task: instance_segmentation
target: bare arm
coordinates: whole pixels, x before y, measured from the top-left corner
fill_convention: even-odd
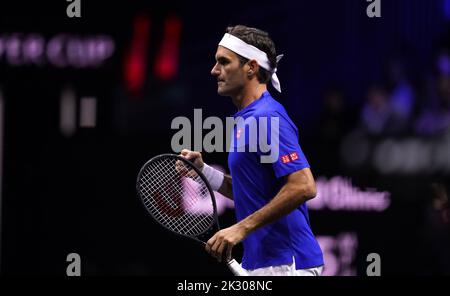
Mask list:
[[[249,234],[257,229],[274,221],[289,213],[308,200],[316,196],[316,187],[310,168],[306,168],[287,175],[286,183],[272,200],[263,207],[231,227],[224,229],[218,232],[207,242],[206,249],[210,254],[220,261],[225,250],[228,259],[230,258],[233,246],[239,243]]]
[[[306,168],[290,174],[287,178],[287,182],[273,199],[265,206],[243,220],[239,222],[240,226],[244,228],[247,234],[265,225],[275,221],[289,213],[308,200],[314,198],[316,195],[316,188],[313,176],[309,168]]]
[[[232,184],[232,177],[229,175],[226,174],[225,173],[223,182],[218,192],[230,199],[233,199]]]

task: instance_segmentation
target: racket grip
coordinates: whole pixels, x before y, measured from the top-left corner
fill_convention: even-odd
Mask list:
[[[247,271],[241,267],[241,266],[235,259],[231,259],[231,260],[227,262],[227,264],[232,273],[236,276],[247,276],[249,275]]]

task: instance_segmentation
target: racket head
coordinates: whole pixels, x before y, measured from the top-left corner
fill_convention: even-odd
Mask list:
[[[179,235],[191,238],[203,243],[207,240],[203,237],[214,229],[219,230],[220,228],[217,215],[217,208],[214,193],[209,183],[206,178],[196,166],[190,161],[176,154],[161,154],[152,158],[143,165],[138,174],[136,182],[136,189],[143,206],[155,221],[165,228]]]

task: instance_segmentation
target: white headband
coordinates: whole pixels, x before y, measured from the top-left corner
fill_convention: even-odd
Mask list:
[[[281,93],[281,88],[279,80],[276,74],[277,69],[276,67],[272,69],[266,53],[257,48],[230,34],[226,33],[225,34],[219,44],[219,45],[224,47],[238,54],[247,59],[252,59],[256,60],[261,67],[272,73],[271,81],[273,86],[277,91]],[[282,54],[276,57],[277,65],[283,56]]]

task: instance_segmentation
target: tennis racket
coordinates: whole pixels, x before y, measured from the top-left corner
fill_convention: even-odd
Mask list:
[[[194,164],[188,160],[180,156],[173,154],[162,154],[152,158],[141,168],[137,178],[136,188],[141,201],[153,219],[165,228],[182,236],[190,238],[204,245],[209,238],[217,231],[220,230],[214,194],[206,178]],[[248,274],[235,259],[230,259],[227,264],[232,273],[237,276],[246,276]]]

